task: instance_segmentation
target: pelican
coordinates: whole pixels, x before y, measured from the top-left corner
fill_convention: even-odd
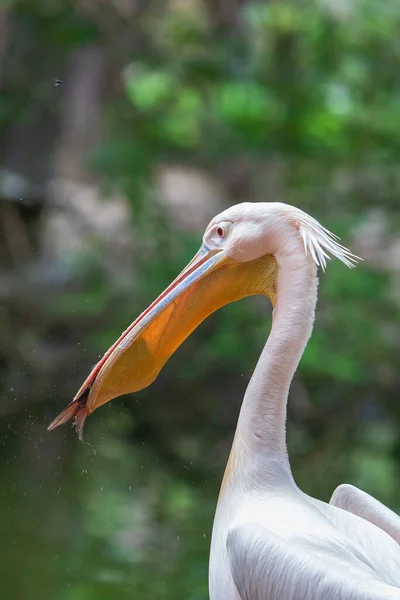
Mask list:
[[[211,313],[226,304],[251,295],[261,294],[269,298],[273,307],[272,327],[245,394],[219,496],[212,533],[209,572],[210,600],[379,600],[400,599],[400,517],[365,492],[345,483],[337,488],[328,504],[308,496],[298,488],[291,473],[286,444],[286,415],[289,386],[312,331],[317,297],[317,268],[325,269],[328,258],[335,257],[351,268],[357,259],[335,236],[302,210],[282,203],[243,203],[231,207],[214,218],[206,229],[200,251],[166,290],[131,324],[93,369],[74,399],[50,425],[50,430],[73,418],[80,438],[85,418],[98,407],[120,395],[140,390],[153,381],[166,361],[193,330]]]

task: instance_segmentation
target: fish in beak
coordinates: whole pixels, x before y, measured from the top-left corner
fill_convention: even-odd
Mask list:
[[[133,322],[105,354],[92,370],[73,400],[54,420],[47,429],[51,430],[73,419],[79,438],[82,439],[83,425],[87,416],[100,406],[119,396],[141,390],[152,383],[168,359],[197,326],[211,314],[222,306],[248,296],[260,294],[268,296],[274,306],[276,298],[277,264],[273,256],[269,255],[247,262],[239,262],[231,258],[222,249],[211,250],[204,244],[189,264],[161,295]]]

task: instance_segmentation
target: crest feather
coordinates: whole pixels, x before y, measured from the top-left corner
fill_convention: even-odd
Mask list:
[[[321,225],[316,219],[300,211],[300,214],[296,214],[296,220],[298,224],[299,232],[303,241],[306,254],[310,253],[316,265],[321,267],[324,272],[326,268],[327,262],[332,256],[339,259],[349,268],[354,268],[357,262],[362,259],[354,254],[348,249],[338,242],[340,238]]]

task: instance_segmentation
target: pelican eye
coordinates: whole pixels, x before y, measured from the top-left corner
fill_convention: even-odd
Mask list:
[[[216,232],[219,237],[223,238],[225,235],[225,233],[223,227],[219,226],[216,228]]]

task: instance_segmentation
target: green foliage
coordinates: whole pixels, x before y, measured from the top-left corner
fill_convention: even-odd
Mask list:
[[[173,94],[174,89],[177,83],[171,74],[161,71],[150,71],[148,72],[142,71],[133,76],[129,77],[126,86],[127,93],[128,97],[139,110],[147,110],[161,107],[170,99]]]

